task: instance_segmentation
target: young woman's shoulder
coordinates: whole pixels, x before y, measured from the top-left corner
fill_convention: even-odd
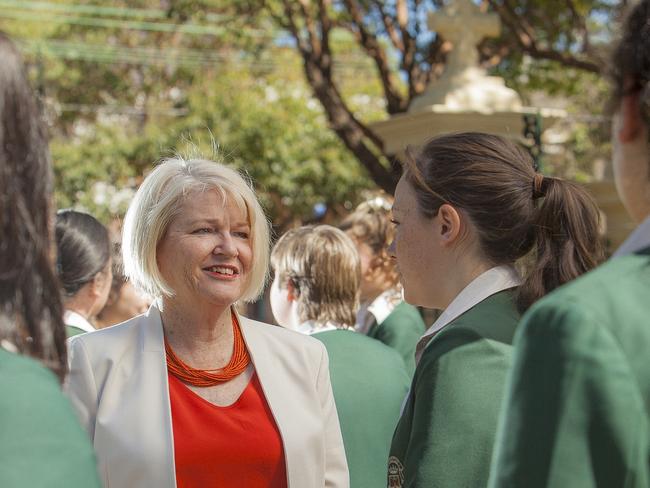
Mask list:
[[[99,483],[95,467],[95,458],[87,436],[79,424],[68,400],[64,397],[58,382],[51,372],[32,359],[0,349],[0,390],[4,393],[0,399],[0,442],[6,447],[11,446],[0,458],[0,486],[43,486],[98,487]]]
[[[459,348],[477,350],[484,348],[491,349],[499,345],[510,346],[513,341],[515,332],[520,319],[520,314],[515,306],[514,290],[504,290],[485,299],[455,319],[441,330],[431,341],[423,353],[423,357],[435,358],[452,352]]]

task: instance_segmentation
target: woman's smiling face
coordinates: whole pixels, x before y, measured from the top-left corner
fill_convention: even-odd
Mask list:
[[[228,196],[224,199],[218,190],[209,190],[192,192],[184,199],[179,211],[175,216],[157,247],[157,260],[160,273],[167,284],[174,292],[174,296],[170,299],[190,306],[208,303],[221,306],[229,306],[238,300],[243,294],[247,286],[253,257],[252,253],[251,230],[246,210],[241,208]]]

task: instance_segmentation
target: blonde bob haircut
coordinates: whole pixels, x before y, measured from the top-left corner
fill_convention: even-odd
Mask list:
[[[302,323],[309,320],[321,323],[330,321],[341,326],[354,326],[359,302],[359,292],[361,277],[360,260],[353,242],[343,231],[328,225],[320,225],[315,227],[307,226],[290,230],[280,238],[274,247],[271,256],[271,263],[281,288],[286,288],[291,281],[297,298],[298,316]]]
[[[157,246],[164,237],[169,225],[180,210],[184,199],[198,192],[217,190],[225,201],[229,199],[247,214],[251,231],[250,235],[253,254],[252,268],[244,291],[239,300],[251,302],[258,298],[265,286],[268,274],[270,234],[269,223],[250,183],[237,171],[217,162],[199,159],[185,159],[178,157],[163,161],[144,179],[128,209],[123,226],[122,249],[125,275],[139,288],[153,297],[173,296],[174,292],[164,281],[157,264]]]

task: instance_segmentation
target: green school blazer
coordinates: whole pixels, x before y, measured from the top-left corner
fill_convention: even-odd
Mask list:
[[[392,434],[398,419],[401,405],[407,392],[410,378],[399,355],[392,349],[359,333],[345,330],[334,330],[311,335],[325,345],[329,358],[330,376],[349,468],[351,488],[376,488],[385,485],[387,463]]]
[[[52,373],[36,362],[26,357],[8,352],[0,348],[0,487],[7,488],[94,488],[101,486],[97,474],[94,454],[88,437],[79,424],[68,401],[63,395],[58,382]]]
[[[378,325],[375,321],[368,331],[367,336],[378,340],[396,350],[402,358],[405,364],[407,373],[412,376],[415,369],[415,350],[417,343],[426,330],[426,327],[419,311],[413,306],[405,302],[401,302],[382,323]]]
[[[454,320],[435,335],[424,351],[415,372],[409,397],[393,437],[388,468],[388,487],[393,488],[466,488],[483,487],[487,485],[493,446],[507,373],[511,364],[513,336],[520,316],[516,308],[512,290],[505,290],[487,298]]]
[[[514,367],[510,375],[489,487],[564,488],[620,487],[637,488],[650,486],[650,248],[636,254],[615,258],[589,273],[550,294],[531,308],[525,315],[515,341]]]

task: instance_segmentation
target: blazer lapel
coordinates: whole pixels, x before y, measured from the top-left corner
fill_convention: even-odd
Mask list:
[[[289,487],[298,487],[299,472],[300,468],[294,460],[302,458],[300,452],[294,452],[296,446],[300,446],[300,442],[295,439],[296,434],[294,430],[296,420],[292,418],[292,411],[286,407],[291,402],[292,392],[286,381],[281,381],[281,375],[275,375],[274,372],[279,365],[273,363],[277,360],[277,354],[270,350],[263,336],[255,332],[257,328],[263,326],[237,314],[241,328],[243,336],[261,385],[277,426],[282,438]]]
[[[173,447],[173,432],[166,362],[164,347],[164,336],[161,318],[159,309],[154,305],[149,310],[144,327],[141,327],[142,367],[137,370],[142,375],[141,386],[142,411],[138,413],[140,422],[145,424],[140,429],[150,439],[147,443],[151,465],[160,467],[160,487],[176,488],[174,452]]]

